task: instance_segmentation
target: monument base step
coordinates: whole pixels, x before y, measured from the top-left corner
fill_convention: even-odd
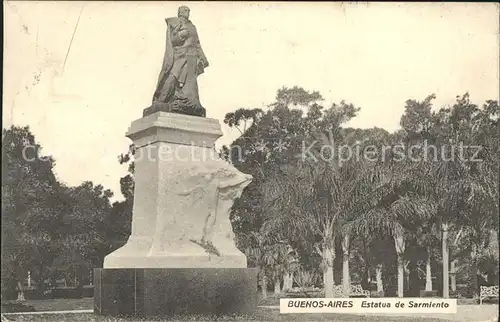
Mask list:
[[[118,268],[122,269],[155,268],[181,268],[185,267],[210,268],[247,268],[247,261],[245,255],[235,248],[233,249],[222,249],[221,253],[216,255],[209,253],[202,248],[196,245],[191,249],[179,248],[175,254],[171,249],[168,253],[157,255],[150,255],[136,251],[130,246],[127,251],[128,244],[110,254],[105,257],[103,267],[105,269],[114,269]]]
[[[153,268],[131,269],[99,269],[94,269],[94,313],[99,315],[112,316],[123,316],[152,317],[191,314],[231,314],[236,313],[245,314],[252,313],[256,307],[257,279],[258,270],[254,268]]]

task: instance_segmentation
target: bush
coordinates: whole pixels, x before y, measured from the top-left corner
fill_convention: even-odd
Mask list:
[[[13,300],[17,299],[17,295],[18,293],[16,289],[15,288],[7,289],[7,288],[2,290],[1,297],[4,300]]]
[[[17,299],[17,284],[16,280],[13,276],[2,270],[1,283],[1,298],[4,300],[13,300]]]
[[[26,289],[25,288],[24,293],[25,299],[30,300],[55,299],[72,299],[89,298],[93,297],[94,291],[94,287],[90,285],[87,285],[82,287],[62,287],[50,289],[42,290],[34,288]],[[4,295],[9,295],[7,296],[2,296],[2,299],[7,300],[17,300],[17,290],[16,290]]]
[[[94,286],[88,285],[87,285],[83,287],[82,293],[82,297],[87,298],[92,298],[94,295]]]
[[[313,286],[315,281],[315,277],[314,274],[312,274],[306,271],[300,270],[296,275],[294,278],[295,283],[296,283],[301,290],[304,290]]]
[[[419,296],[422,297],[437,297],[438,293],[438,291],[436,290],[430,291],[420,290],[420,292]]]
[[[461,299],[467,298],[466,297],[464,293],[464,291],[458,290],[456,291],[451,291],[449,292],[450,298]]]
[[[26,312],[35,312],[36,310],[31,306],[27,305],[17,302],[11,302],[7,303],[2,303],[1,305],[1,309],[2,313],[7,313]]]
[[[27,300],[36,300],[50,298],[49,296],[48,298],[46,291],[39,290],[39,289],[32,288],[30,289],[26,289],[23,291],[24,295]]]
[[[75,299],[82,298],[83,296],[83,288],[69,287],[66,287],[62,288],[56,288],[52,290],[52,295],[51,297],[55,299],[58,298]]]

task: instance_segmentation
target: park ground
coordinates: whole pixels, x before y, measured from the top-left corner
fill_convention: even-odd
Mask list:
[[[169,319],[152,319],[142,320],[122,318],[122,319],[99,317],[90,312],[84,313],[69,313],[74,310],[92,310],[93,298],[78,299],[30,300],[25,301],[24,305],[31,308],[35,313],[28,312],[21,314],[2,314],[6,321],[53,321],[57,322],[68,321],[98,321],[109,322],[114,321],[118,322],[133,321],[217,321],[285,321],[357,321],[361,322],[365,321],[386,322],[397,321],[420,322],[458,321],[469,322],[497,321],[498,315],[498,304],[486,304],[480,305],[464,302],[459,305],[457,314],[438,314],[428,315],[422,314],[418,316],[412,315],[402,315],[398,316],[386,315],[358,315],[336,314],[280,314],[276,305],[260,306],[253,315],[238,315],[217,317],[203,316],[193,316],[173,317]],[[49,313],[44,314],[41,312],[53,312],[55,311],[68,311],[68,313],[57,314]]]

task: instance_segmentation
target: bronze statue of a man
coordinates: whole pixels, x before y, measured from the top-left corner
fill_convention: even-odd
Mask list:
[[[164,111],[205,117],[205,110],[200,102],[197,80],[198,75],[202,74],[204,70],[209,64],[201,47],[197,31],[195,26],[189,19],[190,9],[184,5],[178,8],[178,16],[165,19],[167,24],[166,37],[166,48],[162,67],[155,92],[153,96],[153,102],[152,106],[144,111],[144,116],[159,111]]]

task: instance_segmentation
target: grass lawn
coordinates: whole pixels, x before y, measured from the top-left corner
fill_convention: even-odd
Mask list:
[[[15,311],[25,312],[59,311],[82,310],[93,309],[93,298],[84,298],[82,299],[57,299],[35,300],[27,300],[19,304],[15,301],[2,302],[2,312],[15,312],[8,308],[9,304],[14,306],[23,307],[23,309]],[[270,293],[266,299],[262,299],[260,294],[258,294],[257,303],[258,306],[278,306],[281,298]],[[477,305],[477,301],[470,299],[458,299],[458,305]]]
[[[457,314],[448,315],[444,314],[439,315],[422,315],[416,317],[409,314],[404,316],[378,315],[370,315],[326,314],[280,314],[279,309],[261,308],[257,308],[255,314],[249,316],[247,315],[215,317],[205,316],[186,316],[168,319],[162,318],[155,319],[157,321],[334,321],[357,321],[361,322],[368,321],[382,322],[401,321],[418,322],[461,321],[465,322],[480,321],[491,321],[492,317],[497,316],[498,309],[498,305],[485,304],[481,306],[477,305],[459,305]],[[67,321],[82,321],[117,322],[140,321],[156,321],[150,318],[144,320],[125,318],[122,319],[99,317],[91,313],[40,314],[27,314],[17,315],[4,315],[11,321],[54,321],[58,322]],[[30,300],[23,302],[24,307],[36,312],[53,311],[88,310],[93,308],[93,298],[85,298],[83,299],[61,299],[39,300]],[[258,305],[274,305],[279,304],[279,298],[272,297],[263,301],[259,301]],[[7,313],[6,306],[2,302],[2,313]]]
[[[410,322],[444,322],[440,319],[404,317],[372,316],[347,315],[341,314],[288,314],[284,315],[280,314],[278,310],[264,309],[258,309],[256,313],[252,315],[238,315],[217,317],[213,317],[204,315],[188,316],[167,319],[163,318],[153,319],[149,318],[144,320],[138,319],[124,319],[98,317],[92,314],[51,314],[37,315],[7,316],[10,321],[30,321],[73,322],[85,321],[114,322],[145,321],[326,321],[339,322],[343,321],[358,322],[372,321],[377,322],[405,321]]]

